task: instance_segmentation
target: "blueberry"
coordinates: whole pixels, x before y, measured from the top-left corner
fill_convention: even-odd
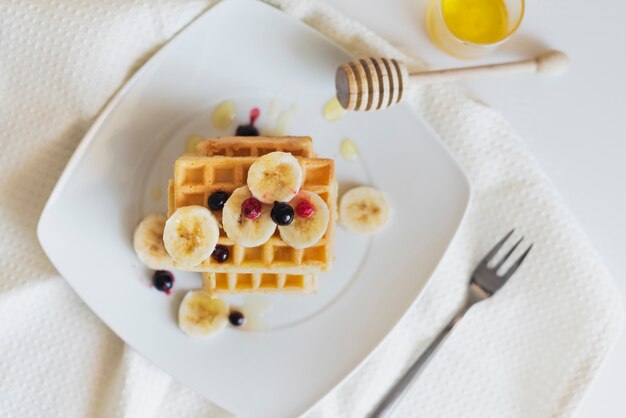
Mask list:
[[[222,263],[228,260],[229,256],[229,252],[228,248],[222,245],[216,245],[216,246],[212,254],[212,258],[218,263]]]
[[[294,210],[288,203],[275,202],[273,207],[271,211],[271,218],[277,225],[284,226],[291,224],[294,218]]]
[[[236,136],[258,136],[260,135],[258,129],[253,125],[247,124],[249,125],[239,125],[236,130]]]
[[[228,318],[230,323],[234,326],[240,326],[244,324],[245,322],[245,318],[243,314],[239,311],[234,310],[232,311],[231,311]]]
[[[174,281],[174,276],[171,272],[164,270],[157,270],[154,274],[152,280],[154,286],[157,290],[162,291],[169,294],[173,287]]]
[[[222,191],[218,191],[211,194],[208,198],[208,207],[212,210],[216,211],[217,210],[221,210],[224,206],[229,197],[227,193]]]

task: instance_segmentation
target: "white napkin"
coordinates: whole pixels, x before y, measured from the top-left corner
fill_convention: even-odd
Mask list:
[[[37,243],[35,228],[41,210],[66,161],[105,102],[155,50],[211,5],[207,1],[147,0],[94,2],[87,0],[60,0],[44,2],[4,1],[0,10],[0,162],[3,173],[0,184],[0,416],[88,416],[169,417],[226,416],[230,415],[179,384],[124,345],[83,304],[54,270]],[[622,304],[610,276],[556,191],[506,121],[494,110],[472,100],[455,85],[428,87],[414,93],[414,103],[438,132],[472,180],[474,196],[468,216],[419,305],[414,307],[370,360],[343,385],[312,411],[311,416],[361,416],[370,410],[460,305],[473,266],[496,240],[514,225],[536,245],[528,261],[498,296],[474,308],[461,323],[399,406],[398,416],[546,417],[571,415],[622,326]],[[372,54],[409,59],[373,33],[321,3],[308,0],[272,2],[359,55]]]

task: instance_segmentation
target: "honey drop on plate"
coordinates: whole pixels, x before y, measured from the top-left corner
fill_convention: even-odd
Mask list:
[[[185,144],[185,152],[188,153],[196,153],[196,149],[197,145],[204,139],[201,136],[197,135],[191,135],[187,140]]]
[[[263,295],[256,294],[251,294],[246,297],[242,310],[246,318],[245,328],[250,331],[265,331],[269,329],[269,325],[267,315],[273,310],[273,305],[270,299]]]
[[[150,196],[153,201],[159,201],[162,195],[162,191],[161,188],[157,186],[152,189],[150,193]]]
[[[356,145],[352,140],[348,139],[344,139],[341,144],[340,151],[341,149],[341,154],[345,160],[351,161],[356,159],[358,156],[358,149]]]
[[[324,106],[322,112],[324,117],[327,121],[332,122],[337,120],[344,116],[346,110],[342,107],[337,98],[338,97],[332,97]]]
[[[226,130],[230,125],[234,119],[236,110],[233,101],[227,100],[218,104],[214,109],[211,116],[212,123],[214,127],[220,130]]]

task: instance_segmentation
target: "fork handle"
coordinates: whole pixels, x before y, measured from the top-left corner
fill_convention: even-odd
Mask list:
[[[458,322],[465,314],[471,305],[467,303],[437,336],[417,359],[410,367],[401,378],[390,390],[373,412],[368,415],[368,418],[379,418],[390,417],[395,407],[411,385],[440,346],[447,338]]]

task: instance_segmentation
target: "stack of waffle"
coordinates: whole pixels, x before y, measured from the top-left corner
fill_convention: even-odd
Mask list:
[[[246,185],[248,169],[258,157],[276,151],[288,152],[297,158],[303,172],[302,189],[318,194],[326,203],[330,211],[330,221],[326,233],[315,245],[302,249],[292,248],[283,241],[277,231],[267,242],[257,247],[243,247],[232,242],[221,227],[218,243],[229,249],[230,257],[220,264],[211,257],[191,270],[203,273],[204,288],[212,291],[233,293],[246,292],[310,292],[316,289],[317,273],[329,269],[333,259],[334,224],[336,211],[337,189],[335,177],[334,161],[330,159],[315,158],[310,137],[226,137],[203,141],[198,145],[196,154],[185,154],[178,158],[174,167],[174,177],[168,184],[168,216],[181,207],[192,205],[208,206],[208,196],[217,191],[232,193],[236,188]],[[215,214],[221,222],[220,211]]]

